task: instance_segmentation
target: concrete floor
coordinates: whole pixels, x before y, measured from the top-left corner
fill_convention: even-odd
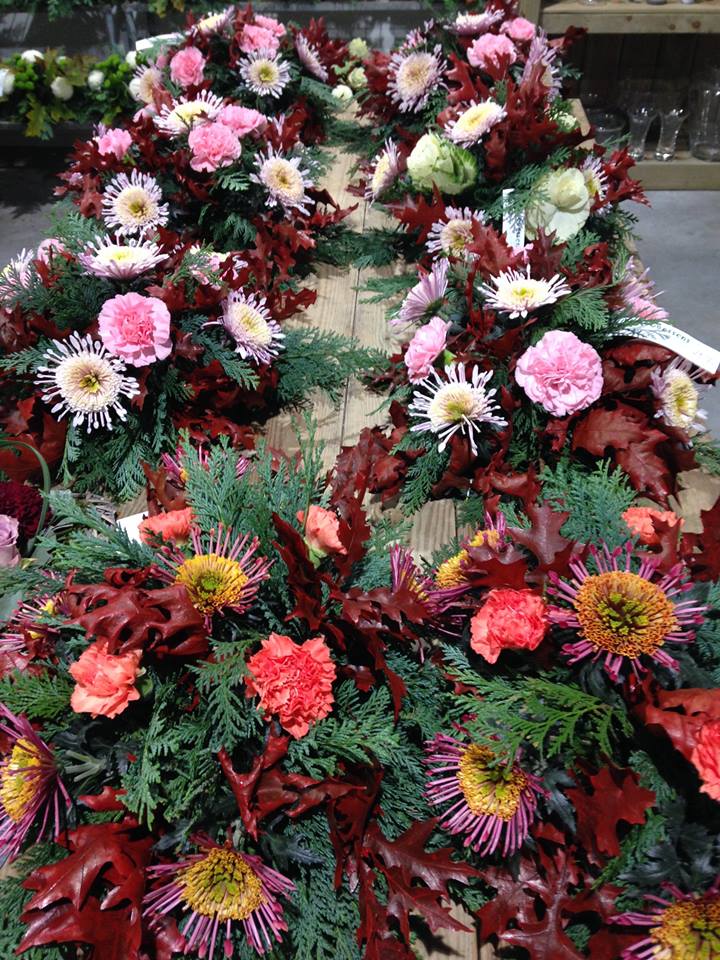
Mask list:
[[[650,194],[651,208],[632,206],[638,217],[639,252],[662,294],[660,300],[675,324],[706,343],[720,349],[720,301],[716,271],[720,268],[720,192],[657,192]],[[24,246],[32,247],[47,235],[53,189],[57,182],[55,174],[63,168],[63,151],[35,151],[30,160],[20,152],[4,154],[0,161],[0,267]],[[704,405],[709,412],[711,425],[716,436],[720,435],[720,387],[708,392]]]

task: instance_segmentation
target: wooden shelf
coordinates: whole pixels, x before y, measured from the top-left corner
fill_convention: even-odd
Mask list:
[[[580,0],[551,0],[538,11],[541,26],[550,34],[563,33],[568,26],[583,27],[594,33],[630,33],[643,34],[647,33],[708,34],[720,32],[720,0],[702,0],[698,3],[684,4],[676,0],[660,5],[652,5],[646,2],[633,2],[629,0],[602,0],[592,3],[585,3]],[[533,0],[528,0],[526,9],[532,13]]]
[[[686,151],[680,151],[672,161],[656,161],[650,152],[646,159],[639,162],[632,172],[643,184],[646,190],[720,190],[720,162],[710,162],[699,160]]]

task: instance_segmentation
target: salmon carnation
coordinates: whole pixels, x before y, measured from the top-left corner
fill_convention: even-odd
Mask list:
[[[336,677],[336,670],[328,648],[322,637],[316,637],[299,644],[284,635],[271,633],[269,638],[263,641],[261,650],[248,660],[249,675],[246,679],[248,695],[259,695],[259,706],[266,715],[275,714],[283,728],[296,739],[307,735],[311,724],[325,717],[330,713],[334,701],[332,685]]]
[[[148,517],[139,524],[139,533],[141,540],[145,543],[152,543],[154,539],[160,539],[165,542],[172,541],[176,543],[185,541],[189,539],[191,527],[193,522],[193,512],[191,507],[174,510]]]
[[[676,527],[681,528],[685,522],[672,511],[662,511],[646,507],[630,507],[622,515],[631,533],[639,538],[645,545],[656,545],[660,542],[655,527],[655,521],[669,525],[671,528]]]
[[[79,660],[70,666],[69,672],[76,681],[76,686],[71,697],[71,707],[77,713],[89,713],[95,718],[99,716],[114,718],[125,710],[130,702],[140,699],[140,695],[134,685],[136,680],[141,654],[139,650],[117,655],[110,654],[99,643],[94,643],[84,651]]]
[[[516,649],[535,650],[543,640],[547,629],[546,606],[542,597],[528,589],[495,589],[490,591],[483,606],[473,617],[471,623],[471,648],[490,663],[495,663],[503,649]]]
[[[310,505],[305,522],[305,511],[298,511],[297,518],[304,525],[305,541],[313,559],[320,559],[330,554],[339,554],[344,555],[348,553],[338,537],[339,521],[335,513],[319,506]]]
[[[720,801],[720,719],[715,719],[706,723],[701,727],[694,747],[691,754],[691,760],[697,769],[702,781],[701,791],[707,794],[714,799]]]

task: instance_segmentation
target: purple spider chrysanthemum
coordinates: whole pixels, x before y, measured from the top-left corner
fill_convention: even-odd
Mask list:
[[[206,90],[202,90],[195,97],[182,97],[163,107],[159,115],[153,119],[157,129],[168,136],[177,137],[187,134],[197,125],[213,120],[223,107],[224,103],[222,98]]]
[[[506,112],[502,106],[493,100],[489,99],[481,102],[472,101],[466,104],[456,120],[449,122],[444,129],[448,139],[457,144],[467,147],[474,145],[501,120],[505,118]]]
[[[477,14],[466,14],[458,13],[454,22],[450,25],[450,29],[460,36],[477,36],[486,32],[495,24],[502,20],[504,15],[503,10],[497,9]]]
[[[321,61],[316,47],[311,43],[307,39],[302,33],[298,33],[295,39],[295,46],[298,57],[301,63],[310,74],[322,82],[326,82],[329,76],[328,71],[323,65]]]
[[[646,912],[632,911],[611,918],[611,922],[626,927],[637,927],[645,930],[645,935],[622,952],[621,960],[716,960],[720,955],[720,885],[717,880],[704,894],[686,894],[673,884],[665,884],[669,899],[647,894],[648,908]]]
[[[391,99],[398,104],[401,110],[407,112],[418,112],[426,106],[431,93],[443,85],[442,78],[446,65],[442,55],[441,45],[436,45],[433,51],[423,50],[415,50],[405,53],[399,50],[392,56],[388,69],[388,92]]]
[[[246,295],[243,291],[232,291],[222,305],[223,313],[218,320],[208,322],[203,326],[222,325],[234,341],[237,353],[244,359],[250,359],[262,364],[270,364],[281,350],[284,336],[279,325],[272,317],[266,305],[266,298],[255,294]]]
[[[480,286],[479,291],[486,297],[486,307],[508,314],[510,318],[526,318],[528,314],[544,306],[551,305],[570,294],[571,290],[565,279],[558,274],[549,279],[535,279],[530,276],[530,265],[525,272],[509,269],[490,279],[488,283]]]
[[[373,161],[372,173],[368,182],[365,193],[365,198],[371,203],[377,199],[394,184],[400,172],[401,162],[398,148],[392,140],[387,140],[382,151],[376,155]]]
[[[700,408],[700,392],[697,385],[702,374],[688,361],[676,356],[662,371],[654,370],[651,375],[651,390],[659,406],[656,416],[672,426],[685,431],[688,435],[693,436],[707,429],[707,412]]]
[[[309,216],[309,205],[311,200],[306,191],[314,185],[309,172],[302,167],[301,157],[286,157],[270,147],[267,153],[258,153],[256,157],[257,173],[251,174],[250,179],[264,187],[267,192],[267,205],[271,207],[280,206],[288,213],[301,213]]]
[[[471,256],[468,252],[468,247],[473,241],[473,230],[474,224],[482,224],[484,220],[483,214],[478,211],[472,211],[469,207],[461,208],[447,206],[442,219],[434,223],[429,231],[426,246],[428,252],[438,257],[446,257],[463,258]]]
[[[254,93],[260,96],[271,96],[278,99],[290,80],[290,66],[274,54],[267,51],[257,51],[252,53],[240,63],[240,74],[246,86]]]
[[[420,280],[407,294],[396,317],[391,320],[391,326],[397,326],[417,322],[435,314],[442,303],[448,286],[447,275],[449,264],[447,259],[440,259],[433,264],[429,273],[422,273]]]
[[[137,234],[142,235],[167,224],[169,212],[167,203],[163,204],[161,188],[154,177],[134,169],[129,176],[121,172],[110,181],[103,192],[102,203],[102,215],[106,226],[121,236]]]
[[[123,242],[121,238],[115,239],[109,236],[96,238],[88,244],[84,251],[78,255],[78,260],[88,272],[96,276],[119,280],[132,279],[152,269],[166,259],[166,254],[162,253],[157,243],[142,239],[129,239]]]

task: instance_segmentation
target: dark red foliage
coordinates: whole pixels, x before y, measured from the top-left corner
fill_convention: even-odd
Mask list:
[[[42,507],[42,497],[39,491],[33,486],[12,480],[0,483],[0,513],[16,518],[19,525],[19,537],[23,543],[35,535]]]
[[[655,802],[655,793],[640,786],[637,775],[630,770],[623,770],[606,766],[597,773],[583,778],[583,786],[567,789],[567,795],[575,807],[577,820],[577,838],[590,861],[600,865],[609,857],[618,856],[621,851],[620,840],[623,834],[620,824],[643,824],[646,819],[646,812]]]
[[[706,722],[720,719],[720,689],[689,688],[673,691],[663,690],[648,682],[644,686],[645,695],[636,707],[636,712],[647,726],[655,733],[663,732],[671,741],[673,746],[689,761],[700,730]]]
[[[37,397],[31,397],[16,401],[11,409],[0,409],[0,428],[9,435],[11,439],[24,443],[38,450],[51,468],[60,462],[65,447],[66,424],[51,415],[46,405]],[[21,448],[13,449],[0,447],[0,469],[15,481],[22,482],[39,477],[40,471],[38,460],[30,451]],[[0,380],[13,375],[4,373]]]

